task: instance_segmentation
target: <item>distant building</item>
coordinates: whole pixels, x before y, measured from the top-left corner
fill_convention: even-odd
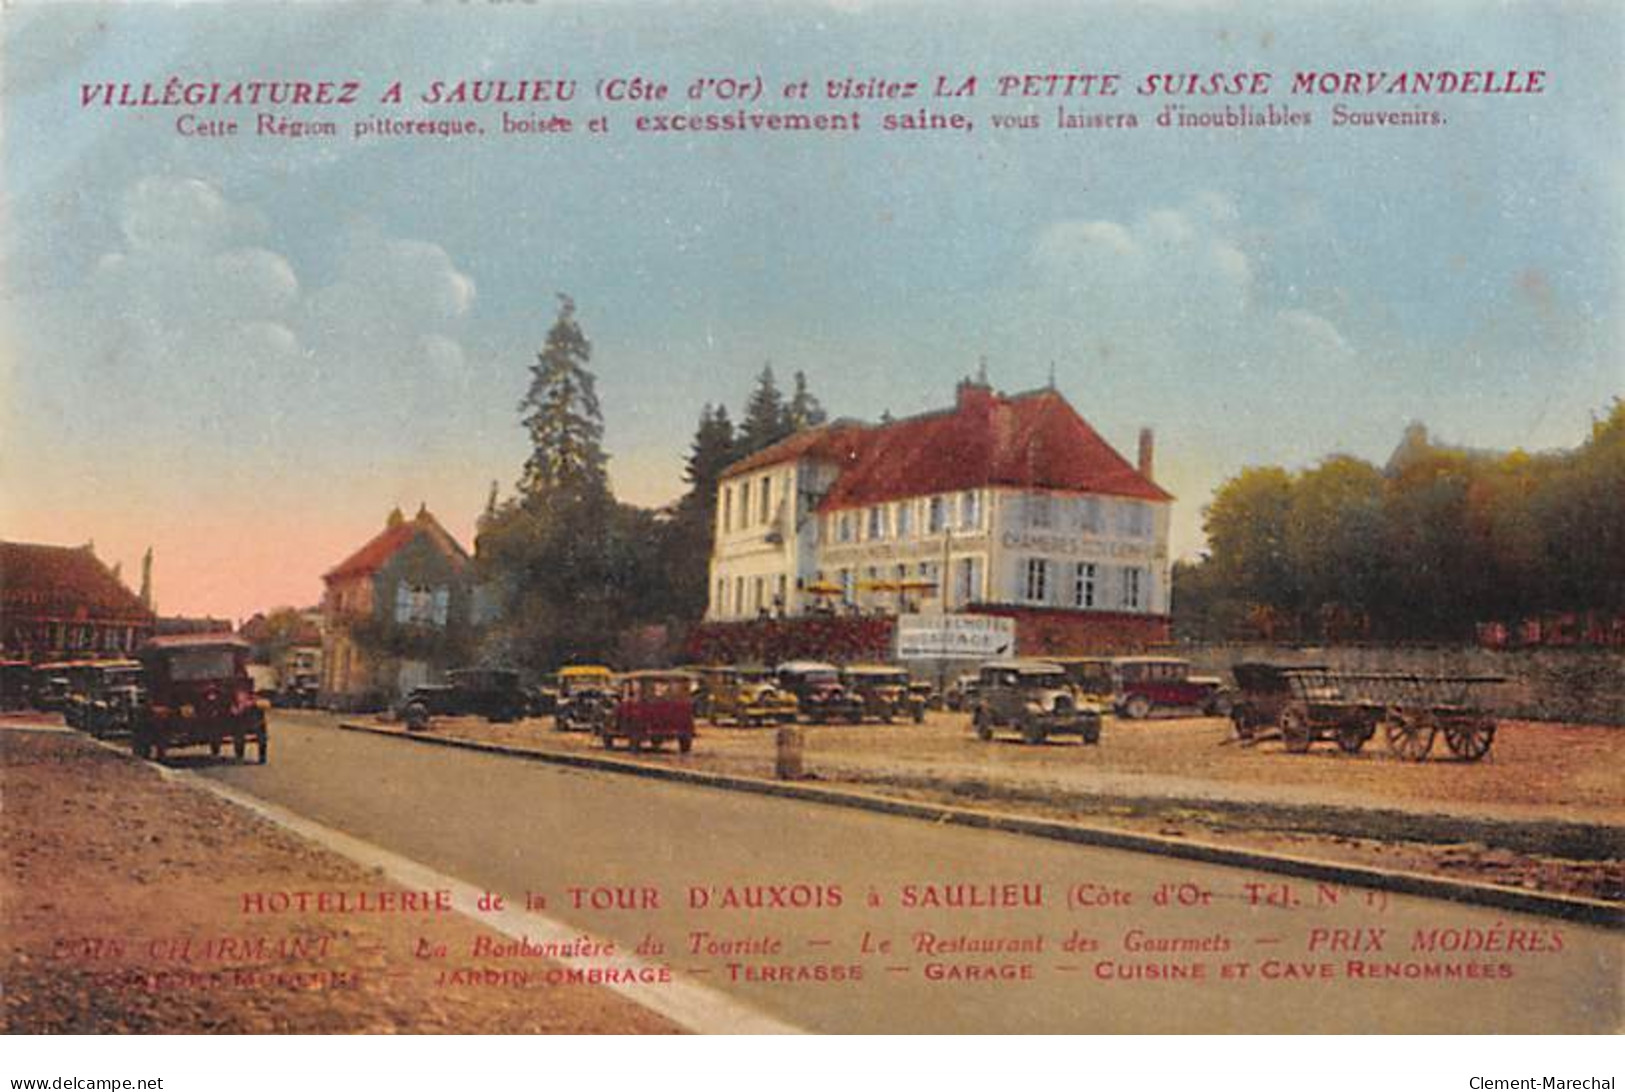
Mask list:
[[[965,381],[951,409],[873,425],[844,421],[801,432],[727,468],[719,482],[707,621],[723,622],[826,613],[896,614],[919,610],[1000,614],[1016,618],[1018,643],[1025,653],[1147,646],[1168,639],[1170,495],[1152,480],[1152,436],[1143,430],[1136,464],[1124,459],[1052,388],[1005,397],[979,382]]]
[[[69,547],[0,541],[0,657],[41,662],[79,658],[114,658],[126,656],[153,633],[155,620],[152,611],[96,557],[91,546]]]
[[[321,660],[321,691],[323,703],[343,709],[389,703],[413,687],[435,679],[467,658],[473,622],[472,565],[468,554],[423,506],[409,521],[397,509],[391,512],[383,530],[325,575],[326,590],[322,607],[323,653]]]
[[[288,687],[303,679],[320,680],[321,672],[324,616],[320,607],[291,612],[276,612],[280,622],[274,622],[264,614],[256,614],[241,626],[240,634],[253,645],[256,661],[271,667],[277,687]]]

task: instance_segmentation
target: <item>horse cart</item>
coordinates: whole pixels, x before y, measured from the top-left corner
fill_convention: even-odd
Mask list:
[[[1249,743],[1271,729],[1277,731],[1287,752],[1304,753],[1318,740],[1333,740],[1345,753],[1357,754],[1381,727],[1389,750],[1400,758],[1416,762],[1426,759],[1441,733],[1451,754],[1463,761],[1478,761],[1489,752],[1498,723],[1486,709],[1486,689],[1505,680],[1495,676],[1344,672],[1321,665],[1293,666],[1244,662],[1232,668],[1237,685],[1230,715],[1238,738]]]

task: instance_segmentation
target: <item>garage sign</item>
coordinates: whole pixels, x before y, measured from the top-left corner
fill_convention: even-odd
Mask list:
[[[982,615],[948,614],[944,615],[906,615],[899,617],[897,628],[897,658],[903,660],[926,659],[1000,660],[1013,658],[1015,647],[1015,626],[1014,619]]]

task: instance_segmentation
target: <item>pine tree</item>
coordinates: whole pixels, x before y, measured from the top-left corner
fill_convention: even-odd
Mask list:
[[[533,446],[518,487],[522,502],[530,506],[568,507],[580,504],[607,504],[610,499],[606,470],[607,456],[602,449],[603,420],[592,374],[586,369],[591,357],[591,345],[575,319],[575,303],[568,295],[560,294],[560,312],[531,368],[531,385],[519,407]]]
[[[736,458],[734,429],[724,405],[713,407],[708,403],[703,409],[685,466],[685,479],[691,486],[691,494],[704,502],[714,504],[716,484],[723,470]]]
[[[744,418],[739,430],[739,452],[741,456],[752,454],[767,447],[788,435],[787,412],[783,397],[777,386],[772,367],[768,363],[757,377],[757,385],[748,402]]]
[[[817,426],[826,422],[827,415],[821,404],[809,391],[805,373],[798,370],[794,375],[794,390],[786,410],[787,431],[793,432]]]

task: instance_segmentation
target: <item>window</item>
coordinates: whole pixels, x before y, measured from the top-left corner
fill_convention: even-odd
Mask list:
[[[836,540],[840,543],[851,543],[854,539],[854,518],[852,512],[840,512],[836,518],[837,528]]]
[[[928,503],[928,522],[927,531],[934,534],[943,531],[947,524],[946,498],[939,496],[933,496]]]
[[[1091,534],[1100,534],[1104,529],[1103,508],[1099,497],[1080,497],[1077,512],[1077,524],[1080,531]]]
[[[763,476],[760,480],[759,499],[760,507],[759,522],[766,523],[771,520],[771,477]]]
[[[1026,506],[1027,524],[1030,528],[1039,529],[1047,529],[1053,526],[1053,497],[1046,495],[1029,495],[1026,499]]]
[[[1139,568],[1129,567],[1122,570],[1122,587],[1121,608],[1125,610],[1140,610],[1142,605],[1143,583],[1143,570]]]
[[[745,597],[745,581],[742,576],[735,579],[734,600],[734,614],[743,616],[746,610]]]
[[[731,530],[733,491],[733,486],[728,486],[723,489],[721,518],[722,530],[726,532]]]
[[[740,484],[740,501],[739,505],[740,515],[740,524],[741,528],[748,526],[750,522],[750,483],[747,481]]]
[[[449,611],[449,589],[443,586],[435,589],[409,586],[405,581],[397,582],[394,611],[395,621],[400,624],[445,626]]]
[[[1119,506],[1118,513],[1119,532],[1125,537],[1146,538],[1151,536],[1151,511],[1149,506],[1141,502],[1133,501],[1126,501]]]
[[[913,517],[914,511],[912,502],[904,501],[897,506],[895,520],[896,534],[899,539],[909,538],[913,533]]]
[[[787,593],[788,586],[787,575],[782,573],[777,576],[775,598],[773,605],[776,611],[782,612],[786,607],[788,602]]]
[[[716,581],[715,600],[713,605],[715,614],[720,615],[726,613],[725,597],[726,591],[726,581],[720,578]]]
[[[981,597],[980,562],[973,558],[963,558],[957,564],[956,599],[961,604],[979,601]]]
[[[757,613],[761,613],[765,607],[765,578],[758,576],[753,580],[753,598],[752,609]]]
[[[853,569],[848,568],[839,569],[838,581],[842,589],[842,597],[844,602],[852,602],[854,589]]]
[[[867,539],[872,540],[878,540],[886,537],[886,509],[882,506],[873,506],[868,509],[867,530]]]
[[[1074,571],[1073,604],[1079,608],[1094,608],[1096,601],[1098,572],[1095,563],[1075,563]]]
[[[1041,603],[1047,601],[1047,596],[1049,577],[1049,560],[1034,558],[1027,560],[1025,567],[1024,597],[1027,601]]]
[[[433,593],[432,612],[433,621],[436,626],[445,627],[449,621],[450,588],[443,586],[435,589]]]
[[[977,528],[980,524],[980,494],[975,491],[966,491],[960,497],[960,528],[965,529]]]

